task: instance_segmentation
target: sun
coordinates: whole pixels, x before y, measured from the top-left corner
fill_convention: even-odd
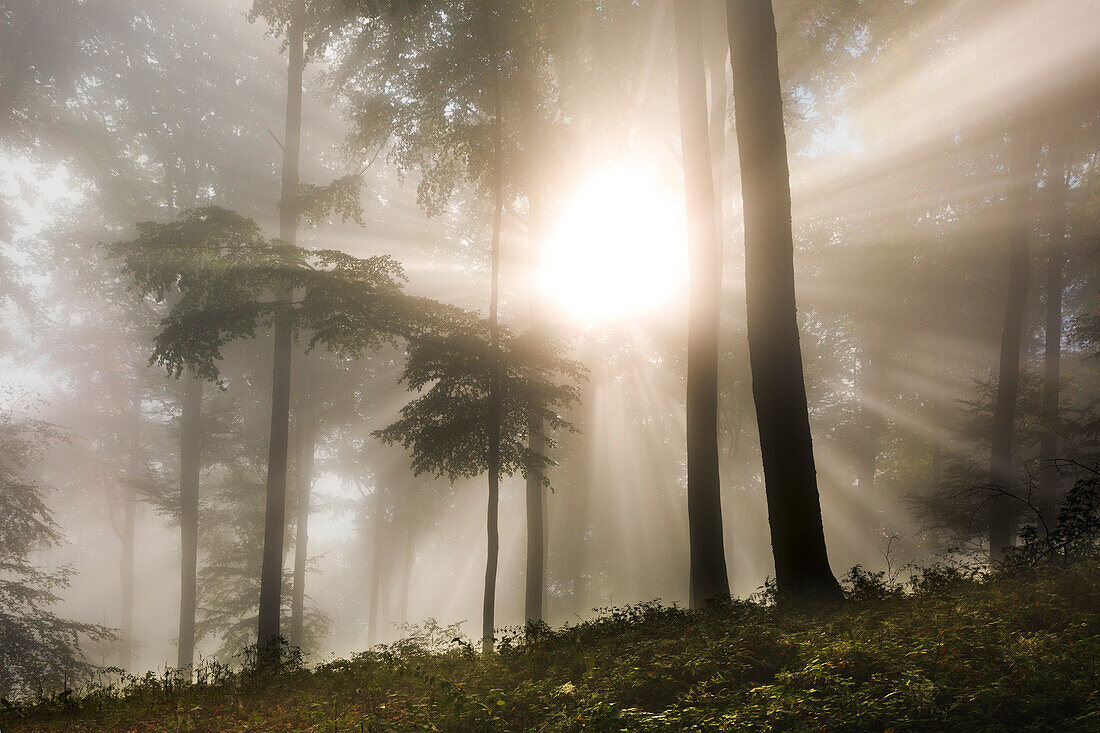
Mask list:
[[[620,319],[666,306],[685,284],[687,267],[685,225],[682,198],[652,167],[639,164],[621,164],[593,172],[563,209],[545,244],[540,281],[541,291],[571,317],[586,322]]]

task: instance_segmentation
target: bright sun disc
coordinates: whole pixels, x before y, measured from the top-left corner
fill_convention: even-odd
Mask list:
[[[586,321],[614,319],[665,305],[686,280],[686,248],[682,204],[653,170],[638,166],[619,166],[598,172],[589,179],[566,207],[549,236],[543,255],[541,286],[543,292],[576,318]]]

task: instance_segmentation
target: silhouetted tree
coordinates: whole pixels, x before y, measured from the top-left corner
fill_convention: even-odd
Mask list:
[[[823,530],[810,430],[795,303],[790,182],[783,117],[775,23],[771,0],[728,0],[727,9],[733,75],[734,101],[744,207],[748,341],[778,592],[785,597],[813,595],[840,598],[840,588],[829,566]]]

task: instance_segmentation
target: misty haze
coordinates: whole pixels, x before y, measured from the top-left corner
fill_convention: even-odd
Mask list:
[[[1100,2],[1081,0],[0,0],[0,731],[1100,730],[1100,222]]]

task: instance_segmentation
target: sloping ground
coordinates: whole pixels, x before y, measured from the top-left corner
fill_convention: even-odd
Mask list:
[[[979,581],[943,569],[924,573],[913,593],[903,596],[870,582],[858,583],[854,597],[842,607],[783,610],[745,603],[694,613],[648,605],[610,612],[594,622],[529,639],[513,638],[487,660],[461,644],[433,653],[426,638],[319,668],[264,678],[240,674],[213,684],[179,688],[149,680],[120,695],[102,691],[0,713],[0,731],[24,731],[450,731],[709,730],[908,731],[1100,731],[1100,577],[1094,564],[1068,569]]]

